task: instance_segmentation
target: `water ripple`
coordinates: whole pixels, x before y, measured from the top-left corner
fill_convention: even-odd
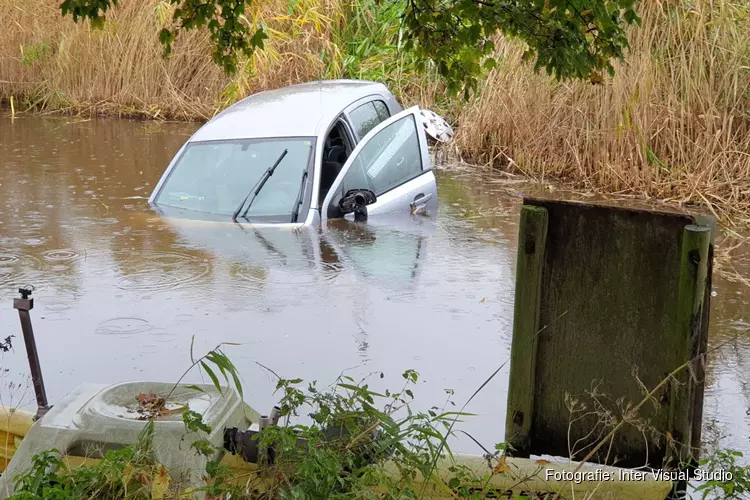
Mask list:
[[[147,320],[135,317],[119,317],[107,320],[99,324],[95,330],[97,334],[104,335],[132,335],[146,332],[153,329],[153,327]]]
[[[78,253],[70,249],[56,249],[54,250],[49,250],[42,253],[42,257],[47,261],[52,262],[64,262],[77,260],[81,257]]]
[[[118,288],[130,291],[157,292],[179,289],[200,282],[208,275],[210,268],[208,263],[196,256],[175,252],[150,253],[146,259],[139,256],[135,256],[122,266],[125,270],[123,275],[118,278]]]
[[[4,266],[9,265],[16,263],[20,261],[20,257],[16,255],[7,253],[0,253],[0,266]]]

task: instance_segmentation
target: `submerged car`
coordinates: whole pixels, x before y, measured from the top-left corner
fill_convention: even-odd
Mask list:
[[[179,150],[153,191],[149,203],[162,215],[265,225],[298,227],[317,225],[326,220],[350,216],[360,219],[379,214],[398,212],[414,213],[434,211],[437,207],[437,190],[428,150],[426,123],[419,107],[404,109],[383,84],[368,81],[339,80],[305,83],[252,95],[226,109],[201,127]]]

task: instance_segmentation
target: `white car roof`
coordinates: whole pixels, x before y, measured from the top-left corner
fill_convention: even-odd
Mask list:
[[[390,94],[384,85],[375,82],[352,80],[331,80],[304,83],[258,93],[250,96],[229,107],[214,117],[195,133],[189,142],[270,137],[306,137],[317,136],[325,131],[320,129],[326,126],[350,104],[359,99],[375,94]]]

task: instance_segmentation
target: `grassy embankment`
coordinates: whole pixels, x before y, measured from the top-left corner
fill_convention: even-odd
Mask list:
[[[227,79],[210,59],[205,37],[199,33],[182,35],[170,60],[162,61],[156,33],[169,18],[169,4],[153,0],[126,0],[113,12],[103,30],[95,31],[60,17],[56,0],[0,0],[0,14],[6,27],[0,34],[0,99],[15,95],[16,107],[199,120],[251,92],[310,79],[348,77],[386,80],[405,102],[434,106],[447,113],[458,126],[457,145],[466,162],[497,164],[538,179],[560,179],[600,191],[709,205],[722,219],[747,217],[750,207],[750,0],[673,0],[641,3],[642,26],[631,33],[631,48],[625,63],[617,67],[617,76],[599,87],[584,83],[557,84],[520,62],[521,48],[513,43],[498,42],[499,67],[486,78],[477,97],[469,103],[445,101],[438,81],[430,75],[417,74],[407,57],[396,50],[398,32],[396,12],[377,7],[372,0],[355,0],[357,7],[344,0],[263,1],[248,17],[267,24],[272,38],[268,49],[247,62],[237,78]],[[375,34],[381,45],[363,42],[364,33]]]

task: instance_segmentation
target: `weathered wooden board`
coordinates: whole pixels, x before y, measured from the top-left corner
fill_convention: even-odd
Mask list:
[[[518,456],[545,454],[583,459],[603,428],[601,418],[621,419],[628,405],[636,405],[673,370],[706,350],[714,220],[681,214],[547,200],[525,199],[519,229],[516,297],[506,437]],[[703,395],[702,365],[695,364],[696,378],[691,378],[687,369],[676,375],[679,382],[669,384],[637,412],[635,425],[625,425],[616,435],[611,447],[605,445],[591,461],[629,467],[648,465],[660,468],[668,458],[689,459],[699,442]],[[571,396],[586,408],[571,414]]]

